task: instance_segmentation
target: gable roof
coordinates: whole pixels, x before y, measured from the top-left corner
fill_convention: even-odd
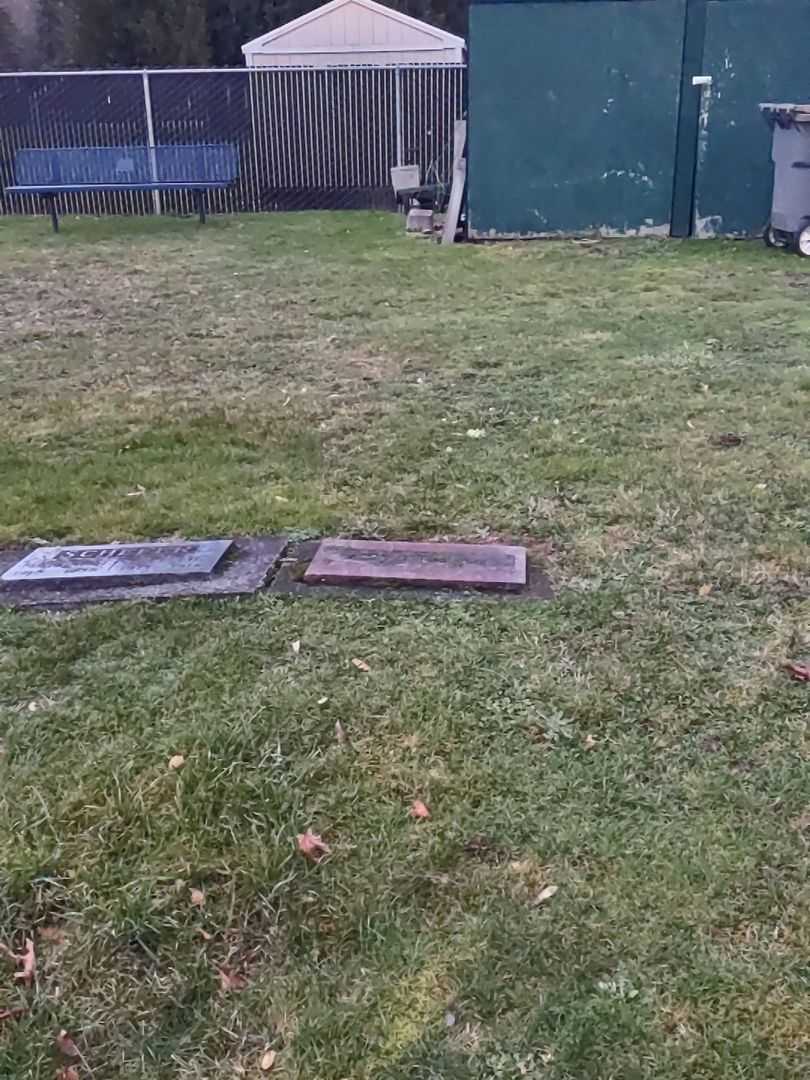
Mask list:
[[[436,40],[436,49],[459,48],[467,47],[464,39],[437,27],[388,7],[373,0],[329,0],[331,1],[285,24],[246,43],[241,49],[244,54],[252,53],[325,16],[347,5],[358,5],[376,14],[381,15],[430,37]]]

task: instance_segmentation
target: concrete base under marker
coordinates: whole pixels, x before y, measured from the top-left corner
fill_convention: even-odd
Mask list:
[[[310,541],[290,545],[269,588],[270,593],[295,597],[404,600],[459,602],[511,603],[529,601],[549,601],[555,597],[550,579],[530,556],[527,565],[527,584],[519,591],[505,591],[447,588],[434,588],[382,585],[331,585],[305,583],[304,576],[320,545],[320,541]]]
[[[162,600],[185,597],[233,597],[251,594],[264,587],[287,546],[287,538],[283,536],[236,539],[227,554],[210,576],[132,585],[96,585],[68,583],[58,584],[53,581],[38,585],[32,582],[0,583],[0,607],[22,609],[68,609],[88,604],[117,601]],[[0,576],[35,549],[34,548],[0,550]]]

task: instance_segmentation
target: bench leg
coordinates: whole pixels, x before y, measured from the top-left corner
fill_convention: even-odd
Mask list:
[[[59,233],[59,220],[56,205],[56,200],[54,195],[46,195],[42,197],[42,201],[48,206],[54,232]]]
[[[196,197],[200,225],[205,224],[206,220],[206,210],[205,191],[198,191],[195,193]]]

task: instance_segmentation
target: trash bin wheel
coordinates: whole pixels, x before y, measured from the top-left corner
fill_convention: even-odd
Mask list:
[[[776,248],[785,248],[790,246],[790,235],[775,229],[769,222],[763,233],[763,239],[767,247]]]
[[[810,225],[805,226],[794,234],[793,243],[794,250],[801,256],[810,258]]]

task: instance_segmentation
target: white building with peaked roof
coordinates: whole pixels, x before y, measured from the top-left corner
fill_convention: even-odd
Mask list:
[[[247,67],[311,66],[328,67],[347,65],[460,64],[464,63],[465,43],[463,38],[387,7],[373,0],[331,0],[323,6],[245,44],[242,49]]]

